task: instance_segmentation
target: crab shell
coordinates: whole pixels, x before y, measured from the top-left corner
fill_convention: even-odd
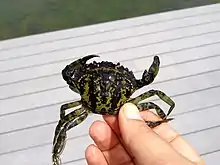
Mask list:
[[[120,107],[127,101],[137,88],[137,81],[132,71],[129,71],[128,68],[123,67],[120,63],[114,64],[111,62],[104,61],[100,62],[95,62],[88,64],[81,62],[83,61],[79,61],[78,65],[75,64],[70,77],[67,79],[64,74],[62,75],[69,85],[70,89],[80,94],[81,98],[82,106],[94,113],[99,114],[117,114]],[[63,74],[65,72],[63,69]]]

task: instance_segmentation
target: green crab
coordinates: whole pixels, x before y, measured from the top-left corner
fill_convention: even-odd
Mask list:
[[[153,62],[148,71],[145,70],[141,79],[136,79],[132,71],[130,71],[119,63],[115,64],[105,61],[86,64],[88,60],[95,57],[100,57],[97,55],[88,55],[73,62],[65,67],[62,71],[62,75],[71,90],[81,95],[81,100],[68,103],[61,106],[60,111],[60,119],[56,128],[53,143],[52,160],[54,165],[61,165],[60,155],[64,149],[67,136],[67,131],[83,122],[87,118],[88,114],[92,113],[104,115],[117,115],[121,106],[126,103],[130,102],[136,105],[140,111],[154,108],[162,120],[156,121],[146,121],[146,124],[152,128],[157,126],[165,122],[172,120],[172,118],[166,119],[176,105],[164,92],[157,90],[150,90],[142,94],[135,98],[130,98],[131,95],[137,90],[153,82],[158,73],[159,69],[160,61],[158,56],[154,56]],[[152,102],[139,103],[140,101],[156,95],[170,106],[167,114],[157,105]],[[75,107],[81,105],[81,107],[68,114],[64,114],[66,110]]]

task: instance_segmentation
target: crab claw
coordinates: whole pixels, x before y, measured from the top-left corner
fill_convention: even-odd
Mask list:
[[[74,74],[74,72],[85,65],[88,60],[95,57],[100,57],[97,55],[88,55],[75,61],[68,65],[62,70],[62,74],[63,78],[69,85],[72,84],[72,80],[71,79]]]
[[[73,70],[78,68],[81,67],[86,64],[87,61],[95,57],[100,57],[97,55],[88,55],[84,57],[75,61],[68,65],[68,70]]]
[[[150,67],[148,71],[146,69],[144,72],[142,76],[142,79],[140,80],[138,80],[138,87],[140,88],[146,85],[147,85],[151,84],[154,80],[158,73],[160,64],[160,60],[158,56],[154,56],[153,62]]]
[[[101,57],[99,55],[95,55],[91,54],[93,55],[88,55],[80,59],[79,60],[82,65],[83,65],[89,60],[95,57]]]

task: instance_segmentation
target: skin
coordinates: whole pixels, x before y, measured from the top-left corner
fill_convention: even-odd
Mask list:
[[[101,121],[96,121],[91,125],[90,130],[90,136],[94,141],[96,145],[92,144],[88,147],[85,154],[88,165],[158,165],[205,165],[205,164],[197,152],[175,131],[167,123],[163,123],[156,127],[152,129],[146,125],[144,121],[149,120],[161,120],[158,116],[153,113],[149,111],[144,111],[139,114],[137,107],[130,103],[126,103],[120,110],[118,117],[114,116],[103,116],[105,122]],[[129,115],[125,115],[129,113]]]

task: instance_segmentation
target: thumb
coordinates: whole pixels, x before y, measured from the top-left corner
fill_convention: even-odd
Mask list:
[[[160,138],[151,128],[147,126],[143,119],[141,117],[139,112],[137,108],[134,104],[128,103],[126,103],[121,109],[119,113],[119,126],[122,138],[124,142],[125,147],[128,151],[134,158],[134,161],[138,164],[145,165],[152,164],[156,165],[167,164],[182,164],[178,161],[182,159],[170,146],[170,145]]]

